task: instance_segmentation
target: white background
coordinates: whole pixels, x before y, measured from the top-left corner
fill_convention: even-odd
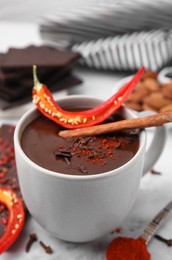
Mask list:
[[[42,15],[46,15],[47,14],[56,12],[60,10],[69,10],[75,8],[87,6],[96,4],[100,2],[100,0],[0,0],[0,21],[14,21],[33,22],[37,22]]]

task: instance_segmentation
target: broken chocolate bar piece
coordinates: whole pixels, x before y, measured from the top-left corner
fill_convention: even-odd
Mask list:
[[[5,56],[5,54],[1,53],[0,54],[0,68],[2,66]]]
[[[22,49],[9,49],[1,66],[2,71],[14,71],[20,69],[24,70],[30,68],[32,68],[33,64],[34,64],[41,68],[59,68],[63,67],[72,62],[77,61],[80,56],[80,54],[69,51],[58,50],[56,49],[44,46],[29,46],[29,47]]]
[[[0,99],[0,109],[2,110],[16,106],[32,100],[31,99],[33,84],[33,65],[36,64],[38,68],[38,76],[41,82],[47,85],[51,91],[58,91],[66,88],[71,86],[78,85],[82,81],[71,75],[72,67],[80,57],[80,54],[69,51],[64,50],[64,51],[44,46],[35,46],[31,45],[27,47],[20,49],[15,48],[11,48],[5,53],[0,55],[0,90],[1,94]]]
[[[20,98],[22,98],[28,95],[31,96],[33,85],[33,79],[32,77],[28,77],[26,78],[22,78],[17,82],[13,82],[6,84],[1,84],[1,82],[0,81],[0,86],[1,98],[2,98],[7,101],[14,101]],[[50,87],[50,91],[52,86],[56,85],[58,91],[58,82],[66,77],[67,79],[70,74],[70,66],[69,68],[59,69],[58,71],[54,70],[52,70],[48,72],[44,75],[42,75],[38,78],[40,78],[40,82],[45,82],[43,83]]]
[[[48,86],[49,88],[52,92],[57,91],[64,90],[62,89],[67,89],[73,86],[76,86],[82,83],[82,81],[73,75],[68,75],[67,77],[65,76],[64,78],[60,79],[52,84]],[[7,109],[16,107],[24,104],[28,102],[31,102],[32,98],[31,95],[31,91],[30,88],[26,94],[20,98],[16,99],[12,101],[7,101],[0,97],[0,110],[5,110]]]
[[[28,67],[30,68],[24,70],[20,69],[8,72],[4,71],[3,72],[0,66],[0,85],[3,84],[9,84],[9,88],[11,84],[9,83],[15,83],[21,81],[27,80],[28,78],[33,79],[33,71],[32,67]],[[60,68],[56,69],[48,68],[38,68],[38,77],[42,80],[52,73],[55,73],[56,71],[56,74],[61,75],[62,72],[65,71],[66,71],[72,68],[72,64],[68,64],[70,65]]]

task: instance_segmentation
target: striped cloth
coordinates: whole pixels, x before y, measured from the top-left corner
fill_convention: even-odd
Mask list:
[[[159,70],[167,64],[172,58],[172,30],[167,31],[163,30],[150,30],[152,31],[138,33],[138,32],[130,34],[125,34],[121,36],[111,37],[104,39],[100,39],[96,41],[84,42],[81,44],[76,44],[70,49],[81,53],[83,58],[80,60],[80,64],[93,68],[99,69],[110,70],[129,71],[129,70],[133,71],[138,69],[142,66],[144,66],[148,69],[155,71]]]
[[[95,6],[86,7],[82,9],[73,10],[65,12],[61,12],[43,17],[40,23],[40,34],[45,44],[60,48],[67,48],[79,52],[83,55],[83,59],[79,62],[84,65],[98,69],[125,70],[133,70],[138,69],[142,64],[148,69],[157,70],[161,68],[171,61],[172,57],[171,53],[172,47],[171,37],[172,21],[172,0],[158,0],[154,1],[146,0],[134,0],[130,1],[126,0],[103,0],[99,5]]]

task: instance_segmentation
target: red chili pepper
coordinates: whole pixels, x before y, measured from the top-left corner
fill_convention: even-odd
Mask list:
[[[63,126],[63,127],[71,129],[85,127],[94,125],[102,122],[106,119],[116,110],[122,105],[136,85],[142,76],[145,70],[144,66],[139,70],[129,83],[125,85],[116,93],[110,98],[104,102],[92,109],[87,110],[78,112],[74,112],[63,110],[55,101],[51,93],[46,86],[39,82],[36,72],[36,67],[34,64],[33,68],[34,84],[32,95],[33,101],[37,107],[40,112],[48,118]]]
[[[0,255],[4,252],[12,245],[19,235],[23,227],[25,219],[25,213],[24,209],[23,204],[18,196],[12,190],[3,188],[0,188],[0,202],[7,207],[7,208],[9,212],[9,216],[7,222],[7,226],[6,226],[4,234],[0,237]]]

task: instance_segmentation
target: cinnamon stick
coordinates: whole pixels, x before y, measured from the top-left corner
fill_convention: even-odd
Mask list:
[[[155,127],[160,126],[166,123],[172,122],[172,111],[168,112],[159,113],[143,117],[126,119],[123,120],[110,123],[97,125],[83,128],[79,128],[72,130],[65,130],[59,131],[58,135],[66,138],[80,136],[88,136],[105,134],[123,130],[130,130],[134,129],[141,128]]]

